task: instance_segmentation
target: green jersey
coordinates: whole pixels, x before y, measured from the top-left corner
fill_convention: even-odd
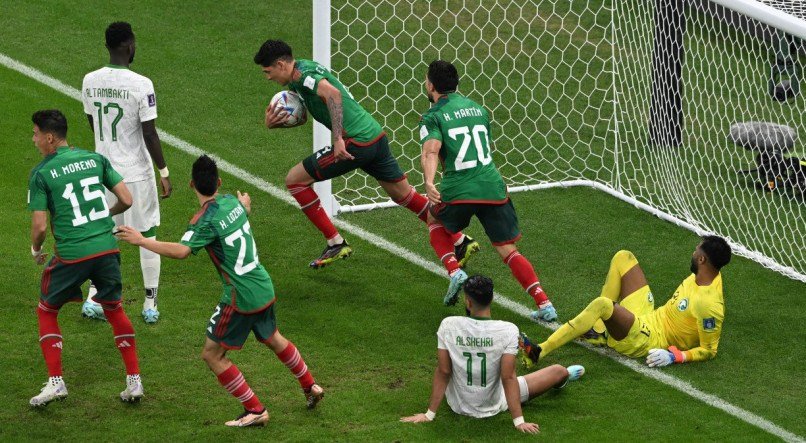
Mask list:
[[[441,198],[446,204],[473,203],[502,204],[507,201],[506,185],[494,164],[491,153],[489,114],[484,108],[471,100],[457,93],[451,93],[440,98],[422,117],[420,123],[420,139],[422,144],[431,139],[439,140],[442,144],[439,155],[442,161],[443,175],[440,187]]]
[[[107,159],[99,154],[72,147],[64,146],[57,148],[56,152],[45,157],[32,171],[29,178],[28,207],[31,211],[49,211],[51,227],[55,241],[55,255],[65,261],[78,261],[109,253],[118,252],[117,242],[112,233],[114,222],[111,217],[104,189],[111,189],[123,179],[112,167]]]
[[[256,245],[247,216],[246,211],[237,198],[231,195],[217,195],[204,204],[200,211],[192,218],[186,232],[181,239],[180,243],[189,247],[194,254],[204,247],[218,271],[223,285],[223,291],[220,302],[230,305],[239,313],[252,313],[260,311],[270,305],[274,299],[274,291],[271,279],[264,267],[259,263]]]
[[[343,120],[343,138],[350,138],[360,143],[365,143],[373,141],[380,137],[383,131],[380,125],[353,97],[341,82],[326,68],[320,64],[311,60],[300,59],[296,61],[296,67],[301,73],[299,80],[290,82],[289,88],[300,95],[304,101],[307,111],[315,120],[331,129],[331,117],[326,103],[317,94],[317,89],[321,80],[326,79],[328,83],[340,91],[342,98]]]

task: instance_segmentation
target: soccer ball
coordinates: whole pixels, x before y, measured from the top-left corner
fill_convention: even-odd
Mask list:
[[[281,91],[273,96],[270,103],[270,107],[283,109],[289,116],[288,120],[284,126],[289,127],[297,126],[305,123],[307,119],[307,113],[303,101],[297,93],[290,91]]]

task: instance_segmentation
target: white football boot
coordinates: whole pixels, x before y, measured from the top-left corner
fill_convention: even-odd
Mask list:
[[[54,400],[60,400],[68,396],[68,392],[65,383],[61,377],[51,377],[45,384],[40,393],[30,399],[30,405],[34,407],[41,407],[45,406],[50,402]]]
[[[125,390],[120,393],[120,397],[122,401],[127,402],[136,402],[140,400],[144,395],[144,391],[142,383],[139,375],[127,375],[127,386]]]

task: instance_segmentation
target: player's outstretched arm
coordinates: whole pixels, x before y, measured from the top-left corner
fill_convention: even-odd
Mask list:
[[[444,349],[438,349],[438,365],[435,371],[432,384],[432,390],[428,408],[425,413],[421,413],[406,417],[401,417],[400,422],[420,423],[432,421],[444,397],[452,373],[452,369],[450,357],[448,350]]]
[[[44,264],[48,254],[42,251],[42,246],[46,237],[47,227],[47,211],[33,211],[32,214],[31,239],[31,253],[36,263],[40,265]]]
[[[439,161],[439,154],[442,144],[439,140],[433,139],[429,139],[423,144],[421,158],[421,163],[423,171],[428,200],[434,205],[441,203],[441,196],[436,187],[434,182]]]
[[[129,226],[117,226],[115,233],[117,238],[133,245],[142,247],[162,256],[177,259],[186,259],[191,253],[191,249],[187,246],[177,243],[158,241],[152,238],[145,238],[140,232]]]
[[[516,361],[516,355],[506,353],[501,356],[501,379],[508,407],[513,419],[514,426],[521,432],[534,434],[539,433],[539,426],[535,423],[529,423],[524,421],[520,399],[520,390],[515,369]]]
[[[247,213],[247,215],[251,215],[251,198],[248,193],[242,193],[238,190],[237,192],[236,190],[237,197],[239,201],[244,207]]]
[[[155,120],[142,121],[143,137],[147,149],[153,161],[156,165],[159,171],[160,175],[161,198],[164,199],[170,197],[172,190],[172,185],[169,177],[169,173],[161,145],[161,142],[155,126]]]
[[[329,111],[331,122],[331,132],[335,161],[346,160],[354,160],[353,156],[347,152],[345,144],[342,136],[343,132],[343,115],[342,96],[340,91],[325,79],[321,79],[317,87],[317,94],[325,103]]]
[[[122,180],[109,190],[117,197],[117,201],[110,210],[110,215],[117,215],[124,212],[132,206],[133,200],[130,192]]]

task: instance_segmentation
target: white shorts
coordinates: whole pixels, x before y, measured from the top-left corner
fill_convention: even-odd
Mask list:
[[[132,196],[133,203],[131,207],[124,212],[113,217],[116,226],[123,225],[128,225],[141,232],[145,232],[152,228],[160,225],[159,203],[156,184],[154,180],[150,179],[141,181],[125,183]],[[116,196],[108,190],[106,195],[110,208],[117,202]]]
[[[529,395],[527,383],[524,376],[518,376],[517,379],[519,385],[520,393],[520,400],[522,404],[527,402],[530,398]]]

